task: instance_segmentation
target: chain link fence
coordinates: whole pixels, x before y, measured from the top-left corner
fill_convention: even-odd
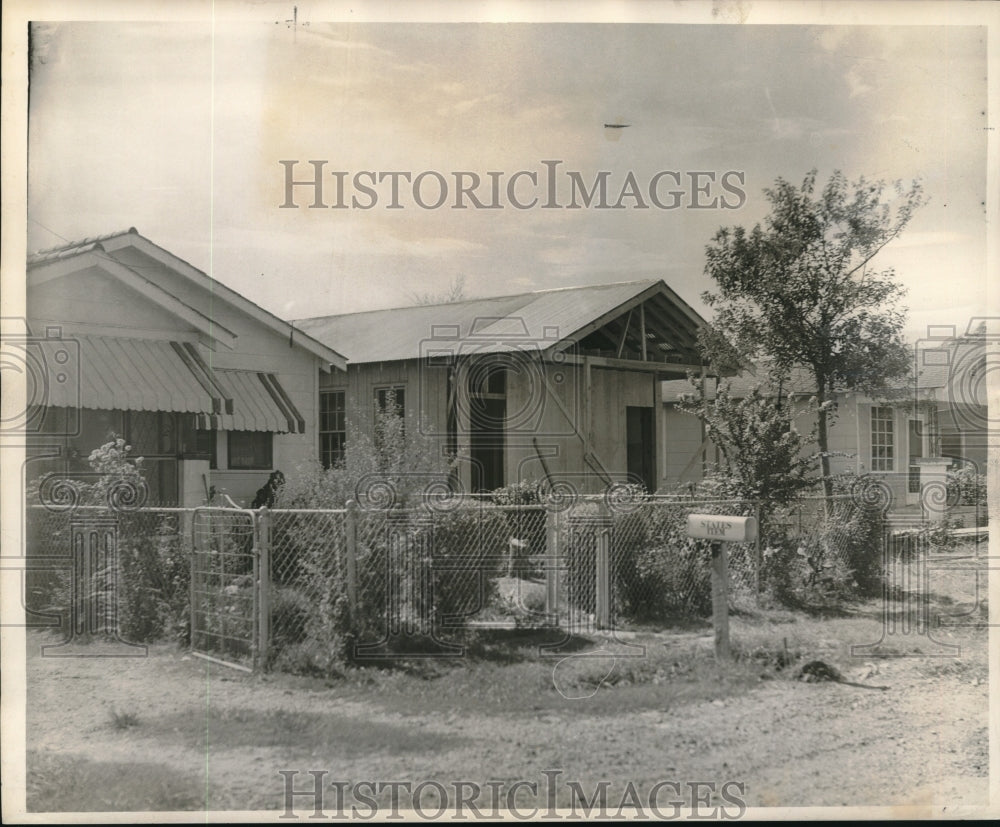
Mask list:
[[[113,601],[119,635],[129,641],[145,641],[170,637],[187,642],[191,555],[189,531],[192,510],[177,508],[147,508],[123,510],[81,505],[66,509],[29,504],[25,511],[25,555],[23,565],[23,604],[26,611],[25,622],[30,627],[61,627],[67,635],[85,635],[99,630],[74,622],[93,614],[88,607],[94,600]],[[87,566],[86,583],[79,560],[96,525],[110,522],[114,531],[96,562]]]
[[[311,656],[328,641],[350,635],[355,654],[375,657],[405,639],[420,637],[444,641],[468,629],[557,626],[578,632],[600,628],[625,628],[711,612],[710,543],[686,537],[686,517],[692,513],[753,515],[752,503],[644,498],[633,503],[614,503],[602,497],[583,497],[555,504],[501,505],[475,498],[429,501],[405,508],[352,507],[338,510],[274,510],[262,513],[262,534],[270,548],[270,637],[273,660],[289,647],[304,647]],[[730,546],[730,604],[736,608],[754,603],[758,584],[756,543],[741,543]]]
[[[73,528],[99,513],[115,515],[117,536],[115,567],[121,637],[132,642],[173,637],[200,653],[242,666],[321,672],[345,658],[381,658],[390,653],[451,653],[469,629],[559,627],[569,632],[660,627],[677,620],[712,614],[711,543],[686,536],[687,517],[693,513],[738,516],[757,516],[756,506],[748,501],[611,495],[555,498],[540,504],[500,505],[482,497],[436,497],[402,507],[369,501],[339,509],[186,509],[140,508],[128,510],[27,508],[25,602],[37,622],[63,617],[72,603]],[[740,611],[756,606],[763,594],[790,594],[798,582],[822,583],[842,569],[857,577],[876,576],[883,536],[867,522],[855,497],[804,500],[771,515],[758,541],[727,544],[729,609]]]

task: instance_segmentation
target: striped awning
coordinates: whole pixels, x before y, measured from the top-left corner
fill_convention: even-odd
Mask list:
[[[25,339],[23,344],[4,341],[5,360],[12,349],[14,361],[22,363],[30,385],[28,394],[33,403],[47,406],[109,410],[190,412],[198,415],[197,426],[204,429],[246,430],[291,433],[304,433],[305,421],[274,374],[253,371],[210,368],[194,343],[81,335],[62,337]]]
[[[287,433],[305,433],[305,421],[274,374],[254,371],[215,368],[214,374],[226,397],[232,400],[232,410],[226,413],[212,416],[211,421],[213,429],[234,430],[265,431]]]
[[[39,369],[44,376],[44,383],[36,397],[40,403],[56,407],[144,411],[171,411],[201,413],[222,412],[225,408],[223,394],[202,376],[193,373],[188,363],[188,348],[196,353],[194,345],[158,340],[73,335],[60,338],[34,339],[28,350],[28,356],[36,348]]]

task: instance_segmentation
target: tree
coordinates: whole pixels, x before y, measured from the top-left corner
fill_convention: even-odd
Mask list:
[[[860,179],[851,184],[840,171],[834,173],[820,193],[816,193],[816,170],[812,170],[799,188],[780,178],[764,192],[772,208],[768,217],[749,232],[741,227],[719,229],[707,249],[706,273],[714,280],[718,291],[702,294],[705,302],[717,310],[713,328],[702,340],[708,358],[731,361],[733,349],[745,363],[767,358],[775,372],[787,375],[795,365],[807,368],[813,378],[818,405],[816,435],[826,496],[832,496],[828,442],[832,390],[880,391],[890,382],[907,375],[911,360],[901,334],[906,309],[898,307],[905,289],[894,281],[893,269],[877,270],[870,264],[877,254],[901,233],[923,201],[922,187],[916,180],[906,191],[900,182],[893,184],[895,199],[887,198],[887,184]]]
[[[372,415],[367,409],[357,408],[347,418],[347,435],[344,458],[326,470],[315,460],[299,466],[289,473],[277,501],[280,508],[343,508],[349,500],[373,499],[402,505],[421,501],[426,494],[442,491],[455,465],[455,458],[443,453],[439,439],[428,432],[413,415],[408,422],[396,401],[394,392],[390,390],[386,395],[384,406],[378,406],[374,413],[374,427],[370,433],[364,423]]]
[[[460,275],[453,278],[449,286],[439,293],[427,292],[412,292],[407,294],[414,305],[429,305],[459,302],[465,300],[465,285],[466,279],[464,275]]]
[[[776,507],[787,504],[816,482],[811,476],[817,460],[805,450],[811,439],[797,432],[793,420],[794,413],[791,405],[782,405],[779,397],[756,386],[742,399],[732,398],[725,383],[720,383],[713,400],[706,397],[703,379],[692,378],[694,393],[683,395],[678,406],[684,412],[698,416],[704,424],[706,435],[718,449],[722,457],[723,495],[756,501],[760,504],[762,522]]]

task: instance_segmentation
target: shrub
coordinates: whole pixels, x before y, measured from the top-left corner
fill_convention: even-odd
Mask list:
[[[640,621],[661,620],[692,614],[703,616],[711,613],[711,554],[709,542],[688,538],[686,531],[687,515],[696,501],[671,503],[638,498],[628,507],[615,509],[611,514],[612,545],[611,560],[613,607],[617,617]],[[573,521],[568,525],[563,544],[571,603],[579,611],[591,613],[596,609],[595,579],[596,533],[586,522]],[[697,504],[700,509],[722,511],[726,503]]]
[[[89,453],[88,463],[97,476],[93,482],[67,480],[49,475],[33,482],[27,490],[29,503],[38,502],[49,481],[56,480],[56,487],[49,492],[66,511],[57,513],[32,509],[33,522],[45,525],[59,525],[57,531],[69,541],[69,516],[77,506],[110,508],[117,519],[117,569],[95,572],[91,582],[79,589],[90,602],[114,607],[117,613],[118,631],[126,641],[147,642],[164,638],[187,642],[189,634],[189,599],[190,561],[182,542],[176,516],[127,508],[141,504],[145,490],[143,459],[130,457],[131,447],[120,437],[115,437]],[[48,595],[52,607],[68,618],[74,599],[72,576],[67,573],[57,577]]]
[[[978,472],[977,467],[970,465],[966,465],[959,469],[947,472],[947,486],[948,502],[964,506],[987,505],[987,486],[986,475]]]
[[[305,640],[308,621],[311,610],[311,600],[307,592],[302,588],[276,586],[271,589],[269,597],[270,605],[270,646],[276,651]]]
[[[276,508],[304,508],[319,509],[344,508],[351,498],[376,508],[419,504],[431,493],[446,485],[455,460],[442,453],[440,442],[429,434],[413,416],[404,420],[390,398],[385,408],[376,411],[373,437],[357,424],[369,413],[355,411],[347,424],[347,438],[344,460],[325,470],[316,460],[301,465],[288,475],[276,502]]]
[[[748,514],[752,507],[738,501],[705,503],[673,503],[653,502],[640,506],[633,511],[616,514],[614,521],[615,536],[620,548],[616,576],[616,598],[623,613],[636,620],[654,620],[692,614],[703,616],[710,614],[712,609],[711,582],[711,547],[709,542],[687,536],[687,516],[694,508],[710,513]],[[739,558],[734,545],[730,545],[730,592],[735,595],[742,580],[734,565]]]
[[[541,567],[531,561],[530,557],[544,555],[546,551],[546,513],[544,509],[545,495],[544,485],[541,481],[524,480],[496,489],[490,493],[490,499],[495,505],[513,507],[505,513],[506,534],[509,538],[520,542],[511,549],[513,566],[521,577],[539,577],[542,573]],[[537,508],[523,508],[526,506],[537,506]]]
[[[828,500],[804,500],[775,512],[763,543],[761,580],[763,589],[777,602],[794,606],[819,606],[854,598],[880,594],[884,576],[883,551],[886,526],[884,513],[878,503],[866,504],[862,498],[841,496]]]
[[[497,593],[497,578],[505,572],[507,565],[508,540],[510,531],[509,515],[493,510],[474,506],[441,512],[433,516],[433,539],[429,573],[433,603],[428,608],[436,627],[460,628],[464,621],[495,600]]]
[[[682,395],[678,410],[699,417],[707,434],[723,458],[715,473],[722,497],[758,501],[765,513],[792,501],[817,483],[813,473],[818,463],[818,455],[806,451],[816,435],[803,436],[796,428],[794,409],[775,388],[766,385],[754,387],[742,398],[732,398],[726,382],[720,383],[713,399],[706,398],[704,380],[690,376],[693,392]],[[811,401],[809,411],[815,406]]]
[[[119,627],[123,638],[134,643],[170,638],[183,645],[189,640],[190,558],[182,544],[176,517],[144,513],[122,513],[119,520],[119,579],[117,592]]]
[[[442,500],[452,463],[441,455],[439,444],[412,423],[407,428],[391,404],[377,414],[374,439],[351,426],[345,460],[335,467],[304,466],[289,474],[272,517],[272,569],[275,579],[297,596],[282,597],[282,613],[304,630],[301,637],[274,638],[275,646],[295,647],[287,657],[276,651],[271,662],[291,662],[308,671],[331,673],[355,657],[358,645],[417,646],[443,628],[450,633],[460,631],[465,621],[495,597],[496,579],[505,563],[512,522],[502,510]],[[360,503],[354,512],[356,595],[353,611],[348,598],[346,507],[351,499]],[[300,514],[282,513],[282,508],[327,509],[322,513]]]

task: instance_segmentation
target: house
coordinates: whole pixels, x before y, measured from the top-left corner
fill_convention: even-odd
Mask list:
[[[1000,358],[1000,337],[988,334],[982,320],[973,320],[969,326],[969,332],[962,336],[947,335],[939,339],[923,340],[916,352],[917,388],[935,402],[941,455],[952,460],[953,465],[971,467],[981,474],[985,473],[991,438],[996,441],[996,432],[991,433],[987,394],[988,376],[991,370],[995,370]]]
[[[349,416],[363,431],[372,432],[376,408],[394,402],[407,418],[407,427],[419,428],[435,440],[443,452],[459,456],[456,484],[461,490],[480,492],[525,479],[563,480],[581,491],[600,490],[612,482],[630,479],[656,490],[668,440],[664,438],[660,383],[701,368],[695,340],[702,319],[660,279],[541,291],[439,304],[303,319],[294,324],[319,341],[344,351],[349,363],[346,374],[334,372],[320,376],[320,404],[324,419],[320,434],[320,460],[327,466],[343,457]]]
[[[27,263],[27,315],[23,359],[39,367],[30,391],[24,431],[29,435],[27,480],[49,471],[85,476],[89,452],[118,434],[132,446],[131,456],[143,456],[150,504],[203,504],[212,486],[246,506],[273,469],[288,468],[317,455],[319,402],[317,375],[345,374],[346,362],[342,355],[268,312],[132,229],[67,244],[29,256]]]
[[[877,395],[842,390],[832,393],[836,413],[828,432],[831,473],[876,474],[890,487],[895,507],[918,505],[924,486],[932,480],[941,480],[947,468],[965,464],[985,472],[987,424],[983,342],[965,339],[949,339],[931,343],[923,342],[914,351],[914,380],[900,383]],[[672,484],[700,480],[709,466],[721,459],[696,417],[683,413],[677,405],[681,394],[693,392],[688,380],[663,382],[664,429],[673,436],[665,457],[664,477]],[[807,369],[795,368],[781,390],[794,410],[797,428],[804,433],[812,429],[816,415],[806,410],[816,388]],[[766,378],[764,370],[752,369],[727,380],[731,397],[742,398]]]

